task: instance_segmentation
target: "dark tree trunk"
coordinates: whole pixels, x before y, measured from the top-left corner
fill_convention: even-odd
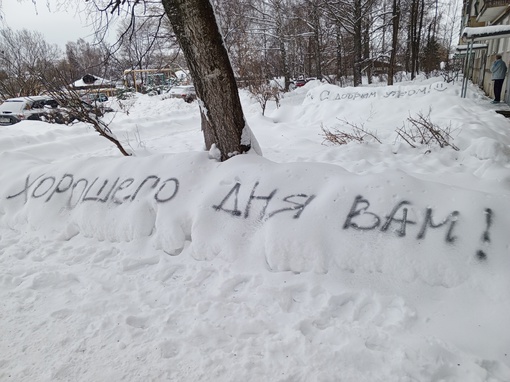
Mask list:
[[[400,0],[393,0],[392,13],[392,45],[389,64],[388,77],[387,81],[388,85],[393,85],[393,79],[395,72],[396,56],[397,52],[398,40],[398,36],[400,17]]]
[[[410,65],[411,79],[415,78],[418,51],[417,53],[417,44],[418,22],[418,12],[419,8],[418,4],[418,0],[413,0],[411,6],[411,11],[410,18],[411,16],[410,29]]]
[[[319,9],[319,5],[315,2],[311,3],[312,9],[312,20],[314,32],[314,36],[315,52],[314,52],[316,64],[315,69],[315,77],[321,79],[322,77],[322,60],[321,37],[321,29]]]
[[[405,55],[405,71],[410,74],[411,68],[411,33],[411,23],[410,21],[407,25],[407,37]]]
[[[354,54],[353,71],[353,75],[354,87],[358,86],[362,84],[362,75],[361,71],[362,57],[363,48],[362,43],[362,32],[363,28],[362,21],[362,8],[361,0],[354,0],[354,21],[353,25],[354,33],[353,37],[354,39]]]
[[[202,129],[207,150],[214,145],[221,151],[221,160],[223,161],[235,155],[247,152],[251,147],[251,134],[246,126],[234,75],[225,46],[217,24],[212,6],[209,0],[162,0],[163,5],[187,61],[196,90],[197,94],[201,101],[201,109]]]
[[[284,89],[286,92],[289,90],[290,82],[290,71],[288,63],[287,50],[285,43],[284,22],[284,13],[283,4],[281,0],[279,0],[274,3],[276,15],[276,35],[279,42],[279,49],[280,53],[281,67],[283,72],[284,80]]]
[[[370,54],[370,28],[371,20],[368,16],[368,18],[364,20],[363,37],[363,60],[364,70],[366,74],[368,80],[368,84],[372,84],[372,69],[373,63]]]
[[[411,10],[411,21],[410,25],[411,31],[411,42],[410,40],[411,48],[411,79],[414,79],[419,72],[419,57],[421,45],[421,36],[423,28],[423,19],[424,7],[425,5],[424,0],[413,0]]]
[[[420,70],[420,61],[419,56],[420,58],[421,44],[421,38],[423,30],[423,22],[425,10],[425,0],[421,0],[421,8],[419,12],[420,14],[420,18],[417,36],[416,49],[416,74],[418,74]]]
[[[341,85],[343,83],[342,78],[342,69],[343,65],[342,58],[342,41],[340,28],[337,24],[336,31],[336,77],[337,83]]]
[[[279,47],[282,67],[284,79],[284,90],[287,91],[289,90],[290,82],[290,73],[288,65],[287,55],[287,51],[285,45],[284,39],[280,39],[279,43]]]

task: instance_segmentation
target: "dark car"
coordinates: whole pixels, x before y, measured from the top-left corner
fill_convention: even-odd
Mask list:
[[[304,79],[298,79],[294,81],[294,83],[296,87],[301,87],[303,86],[308,82]]]

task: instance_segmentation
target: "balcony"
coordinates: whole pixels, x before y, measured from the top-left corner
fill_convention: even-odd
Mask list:
[[[475,7],[478,11],[477,20],[479,22],[490,22],[494,20],[503,13],[506,9],[510,7],[510,0],[480,0],[475,3]]]

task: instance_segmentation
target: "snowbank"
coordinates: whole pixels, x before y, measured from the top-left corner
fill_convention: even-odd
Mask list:
[[[22,381],[197,380],[304,381],[506,381],[510,379],[508,316],[510,309],[510,245],[508,236],[510,200],[508,120],[493,112],[478,93],[465,100],[458,97],[459,87],[434,80],[391,87],[341,88],[311,82],[285,97],[282,108],[269,110],[266,117],[242,94],[248,121],[266,156],[242,155],[220,164],[201,149],[198,106],[156,97],[132,98],[129,114],[117,114],[110,125],[139,154],[135,157],[123,158],[82,124],[66,128],[28,121],[0,130],[0,296],[2,301],[0,339],[0,379]],[[396,140],[396,128],[419,110],[431,110],[431,119],[439,124],[454,124],[456,150],[431,146],[409,147]],[[352,120],[381,137],[381,142],[335,146],[322,145],[321,126],[352,128]]]

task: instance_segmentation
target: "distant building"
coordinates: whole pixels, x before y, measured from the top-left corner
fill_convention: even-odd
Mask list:
[[[491,80],[490,68],[495,59],[496,54],[500,53],[510,70],[510,0],[464,0],[463,4],[462,21],[461,29],[462,31],[462,43],[477,47],[471,51],[470,59],[465,68],[465,73],[469,76],[473,83],[478,84],[489,96],[493,97],[493,84]],[[505,81],[503,88],[504,90],[502,98],[506,103],[510,103],[510,81]],[[464,44],[464,49],[459,49],[460,53],[467,57],[469,53]]]
[[[70,86],[71,89],[76,91],[85,93],[94,91],[95,92],[101,92],[110,95],[114,93],[116,87],[116,83],[99,77],[87,74],[80,79],[72,83]]]

